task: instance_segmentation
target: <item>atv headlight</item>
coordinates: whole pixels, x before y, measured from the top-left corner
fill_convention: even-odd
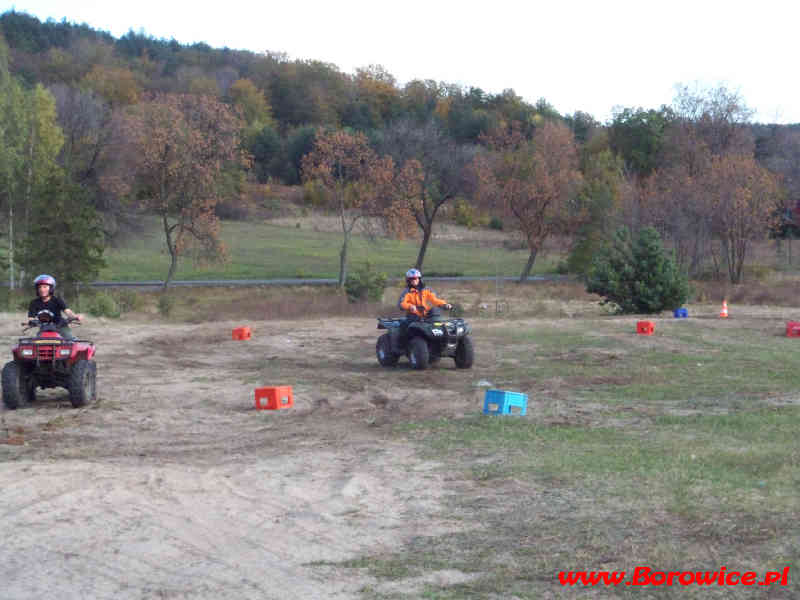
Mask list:
[[[442,336],[444,332],[443,331],[442,329],[437,328],[433,328],[431,331],[434,336]]]
[[[462,335],[464,332],[464,327],[462,326],[458,326],[456,330],[457,331],[457,335]]]
[[[70,355],[71,353],[71,349],[67,348],[63,348],[59,350],[59,356],[65,357]]]
[[[22,357],[23,356],[33,356],[33,349],[31,348],[25,348],[21,350]]]

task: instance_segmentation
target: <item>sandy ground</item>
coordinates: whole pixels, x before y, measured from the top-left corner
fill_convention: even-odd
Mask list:
[[[186,325],[94,319],[75,331],[98,344],[98,400],[88,407],[73,410],[64,389],[40,390],[34,405],[0,413],[0,599],[169,598],[357,598],[366,585],[375,585],[362,570],[337,567],[335,563],[396,548],[411,536],[445,532],[457,526],[447,518],[448,486],[437,464],[420,458],[411,446],[386,433],[388,425],[414,412],[446,411],[450,415],[475,411],[480,394],[435,389],[436,370],[418,375],[407,368],[381,369],[374,358],[375,320],[366,318],[323,321],[239,323],[227,322]],[[294,407],[280,411],[256,410],[253,405],[254,388],[266,385],[293,385]],[[19,315],[0,314],[0,336],[6,349],[19,334]],[[254,338],[246,342],[231,341],[232,327],[251,325]],[[456,581],[461,574],[445,572],[433,576]],[[464,390],[470,390],[475,373],[464,378]]]

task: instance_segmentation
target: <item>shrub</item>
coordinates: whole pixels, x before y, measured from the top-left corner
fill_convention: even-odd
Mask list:
[[[499,217],[493,215],[489,221],[488,225],[490,229],[501,231],[503,230],[504,226],[503,220]]]
[[[157,304],[159,313],[164,317],[168,317],[171,313],[174,307],[175,301],[173,296],[166,292],[163,292],[159,297]]]
[[[454,209],[454,220],[456,224],[470,228],[474,227],[477,224],[478,220],[475,208],[464,200],[458,200]]]
[[[604,297],[602,304],[615,304],[619,313],[655,313],[680,307],[686,300],[689,294],[688,278],[679,270],[673,257],[666,254],[657,231],[652,228],[641,229],[635,237],[625,227],[616,232],[610,243],[601,248],[594,259],[587,278],[587,291]]]
[[[327,201],[327,193],[324,187],[319,182],[313,181],[309,181],[303,184],[303,201],[306,206],[317,208],[325,205]]]
[[[122,313],[130,312],[139,309],[142,305],[142,298],[137,292],[131,289],[123,289],[118,292],[116,297],[117,303]]]
[[[100,292],[91,297],[87,305],[87,312],[94,316],[100,317],[119,318],[122,313],[117,302],[112,296],[104,292]]]
[[[364,266],[349,274],[344,285],[346,294],[350,302],[381,301],[386,285],[388,277],[386,273],[378,272],[374,271],[368,261]]]

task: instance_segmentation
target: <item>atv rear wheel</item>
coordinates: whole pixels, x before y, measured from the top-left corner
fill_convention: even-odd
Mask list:
[[[468,369],[472,367],[474,359],[474,348],[470,337],[464,337],[459,341],[454,358],[455,364],[457,368]]]
[[[385,333],[378,338],[376,345],[376,354],[380,364],[385,367],[395,366],[398,361],[398,356],[393,353],[391,349],[391,339],[389,334]]]
[[[428,344],[422,337],[413,337],[409,343],[409,359],[413,368],[419,370],[424,370],[428,367],[430,358]]]
[[[94,400],[96,396],[96,362],[85,360],[80,360],[73,365],[69,378],[69,385],[70,401],[75,408],[84,406],[86,403]]]
[[[2,394],[3,402],[8,409],[13,410],[25,405],[29,397],[26,391],[26,383],[21,367],[14,361],[10,361],[3,366],[2,373]]]

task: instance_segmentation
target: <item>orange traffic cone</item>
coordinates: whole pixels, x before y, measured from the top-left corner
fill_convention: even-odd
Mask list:
[[[720,319],[721,318],[728,318],[729,314],[728,313],[728,309],[726,300],[723,300],[722,308],[719,314]]]

